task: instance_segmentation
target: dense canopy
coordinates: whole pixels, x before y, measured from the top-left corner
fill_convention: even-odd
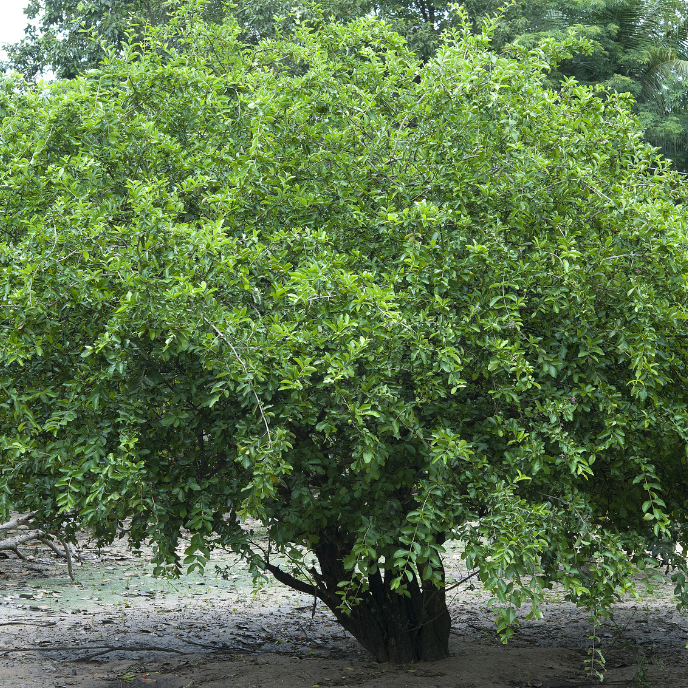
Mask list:
[[[3,509],[33,509],[44,523],[88,526],[104,542],[125,529],[135,543],[149,537],[156,545],[159,571],[202,565],[213,546],[230,546],[277,579],[320,598],[381,662],[446,656],[450,620],[444,602],[443,543],[461,538],[467,562],[494,593],[498,628],[508,638],[517,607],[530,600],[535,614],[544,587],[559,582],[568,596],[598,613],[632,585],[634,575],[648,566],[674,566],[681,601],[685,572],[686,468],[686,215],[680,183],[648,146],[624,96],[601,96],[568,81],[559,94],[542,86],[546,73],[569,49],[555,44],[490,52],[488,34],[449,36],[434,58],[422,66],[400,37],[378,21],[296,26],[294,37],[244,46],[236,24],[203,24],[192,5],[180,9],[170,23],[83,76],[36,89],[16,83],[5,92],[0,130],[0,267],[4,292],[0,304],[0,487]],[[241,520],[258,518],[269,534],[269,551],[253,549]],[[184,562],[175,552],[181,530],[192,536]]]
[[[591,51],[574,50],[547,79],[556,90],[563,79],[572,76],[584,85],[601,85],[614,91],[630,93],[636,100],[634,111],[639,115],[647,140],[660,148],[684,172],[688,163],[688,120],[685,77],[688,73],[688,17],[684,0],[600,0],[591,4],[575,0],[514,0],[500,10],[500,20],[493,30],[491,49],[499,52],[507,42],[516,41],[531,48],[544,38],[563,39],[570,30],[590,41]],[[127,41],[138,40],[145,33],[145,26],[166,24],[178,0],[30,0],[25,11],[32,22],[27,25],[23,40],[6,46],[8,57],[0,69],[14,69],[31,78],[43,73],[69,79],[90,68],[97,68],[109,45],[119,51]],[[291,33],[296,25],[321,13],[330,21],[348,22],[367,15],[382,19],[407,40],[409,47],[423,60],[431,59],[440,45],[443,30],[461,25],[461,19],[450,0],[322,0],[316,4],[307,0],[295,3],[291,0],[239,0],[231,4],[221,0],[206,0],[195,5],[206,21],[221,22],[224,17],[234,16],[242,28],[240,40],[250,43]],[[497,6],[492,0],[465,0],[464,5],[473,32],[479,33]]]

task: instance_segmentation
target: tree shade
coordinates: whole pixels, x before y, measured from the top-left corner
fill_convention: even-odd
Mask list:
[[[205,24],[189,3],[139,45],[110,56],[98,71],[42,89],[7,87],[2,98],[0,197],[2,295],[0,330],[1,508],[36,510],[36,523],[89,527],[103,543],[125,530],[134,543],[153,541],[158,574],[202,567],[213,547],[230,547],[285,584],[318,597],[379,661],[413,661],[447,656],[449,628],[442,557],[447,539],[462,539],[466,562],[493,594],[497,626],[505,640],[512,634],[518,606],[530,604],[535,617],[545,587],[561,583],[566,596],[599,614],[632,586],[639,571],[673,568],[679,605],[685,604],[686,533],[686,215],[680,182],[646,143],[624,96],[601,97],[570,81],[557,93],[542,86],[546,73],[574,47],[548,42],[532,50],[511,46],[500,56],[489,50],[489,32],[458,31],[424,66],[390,28],[375,20],[296,26],[293,38],[243,45],[237,24]],[[249,516],[266,528],[269,546],[258,551],[240,522]],[[183,560],[175,553],[182,530],[191,537]]]

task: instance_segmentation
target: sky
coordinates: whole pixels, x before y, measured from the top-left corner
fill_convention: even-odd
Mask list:
[[[22,38],[24,34],[24,29],[28,22],[27,18],[23,13],[24,8],[28,5],[28,0],[0,0],[0,44],[16,42]],[[4,51],[0,51],[0,60],[5,57]]]

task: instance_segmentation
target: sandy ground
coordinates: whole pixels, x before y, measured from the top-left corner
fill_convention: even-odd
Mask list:
[[[313,609],[313,601],[273,582],[254,592],[248,572],[229,555],[214,556],[203,577],[195,573],[174,581],[154,579],[145,551],[141,557],[131,555],[123,542],[100,551],[81,544],[82,564],[75,569],[78,584],[68,579],[66,565],[44,548],[24,550],[32,558],[24,563],[13,556],[0,560],[0,686],[11,688],[119,688],[149,685],[159,688],[245,688],[355,686],[370,688],[505,688],[526,687],[559,688],[598,685],[598,681],[584,670],[592,631],[585,612],[551,594],[540,622],[525,621],[506,647],[499,642],[486,604],[489,598],[476,584],[459,587],[449,602],[453,621],[450,658],[441,662],[403,666],[378,665],[336,622],[329,610],[319,606]],[[596,629],[607,664],[604,685],[688,688],[687,619],[676,612],[669,583],[655,593],[617,605],[613,620]],[[457,548],[447,554],[448,578],[460,579],[465,573]],[[228,580],[215,572],[215,565],[231,568]]]

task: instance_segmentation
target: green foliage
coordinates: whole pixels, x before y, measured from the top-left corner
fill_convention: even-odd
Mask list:
[[[684,2],[679,0],[612,0],[588,5],[567,0],[550,3],[549,12],[530,11],[530,43],[535,42],[545,35],[554,37],[566,35],[566,30],[572,28],[590,41],[593,48],[588,55],[577,54],[562,66],[561,75],[575,77],[581,84],[599,84],[617,91],[631,93],[637,101],[636,111],[640,114],[648,140],[661,147],[683,169],[686,165],[687,121],[685,115],[685,77],[688,72],[688,16]]]
[[[6,70],[12,68],[30,79],[47,71],[59,78],[72,78],[88,69],[96,68],[104,57],[109,46],[120,49],[127,40],[142,37],[144,25],[158,25],[169,20],[169,6],[175,4],[162,0],[30,0],[25,12],[28,20],[24,38],[17,43],[6,45],[8,60],[2,67]],[[224,14],[224,3],[220,0],[209,0],[201,10],[207,20],[220,21]]]
[[[296,25],[303,23],[327,21],[344,23],[358,19],[372,11],[372,4],[367,0],[327,0],[317,3],[307,1],[299,4],[286,0],[268,0],[264,2],[255,2],[251,0],[240,0],[231,7],[231,11],[241,27],[243,40],[254,44],[263,39],[275,38],[279,34],[283,35],[293,32]]]
[[[635,109],[643,125],[647,140],[657,146],[683,170],[688,163],[688,122],[685,80],[688,69],[688,18],[683,0],[612,0],[590,4],[572,0],[539,0],[535,2],[514,1],[503,7],[490,0],[470,0],[463,4],[474,33],[481,33],[485,22],[498,13],[500,17],[492,32],[491,46],[496,52],[515,39],[531,49],[546,37],[565,41],[570,31],[587,40],[593,50],[576,52],[548,77],[552,86],[558,88],[565,77],[573,77],[585,85],[600,85],[621,93],[631,93],[637,102]],[[356,0],[336,0],[324,4],[324,15],[344,22],[369,13],[384,20],[407,40],[408,44],[423,61],[430,59],[441,44],[441,32],[461,25],[460,15],[449,0],[379,0],[375,2]],[[273,37],[275,32],[274,16],[290,17],[285,25],[293,27],[293,17],[310,17],[314,10],[307,5],[296,7],[291,3],[271,2],[240,2],[236,13],[247,37]]]
[[[212,547],[231,546],[260,568],[280,553],[292,562],[295,579],[318,581],[303,553],[336,541],[342,608],[356,604],[379,569],[402,596],[415,578],[441,587],[443,544],[449,537],[464,540],[466,562],[493,593],[499,630],[508,639],[518,606],[530,601],[535,617],[544,588],[560,582],[568,598],[601,611],[634,586],[634,575],[660,565],[675,568],[680,606],[686,602],[685,568],[687,471],[686,311],[686,216],[680,182],[645,143],[627,97],[611,92],[604,98],[568,80],[558,93],[542,85],[549,68],[576,48],[575,43],[490,52],[488,34],[456,33],[422,67],[401,38],[375,19],[294,30],[294,37],[244,46],[239,26],[205,24],[191,4],[139,47],[112,53],[98,71],[39,90],[10,91],[0,129],[0,266],[3,288],[0,328],[1,508],[33,509],[43,521],[80,523],[106,542],[125,529],[135,543],[152,538],[159,572],[202,567]],[[270,536],[270,550],[257,557],[238,521],[259,518]],[[175,551],[182,528],[192,537],[183,562]]]
[[[468,0],[463,4],[475,33],[481,33],[484,22],[499,12],[500,20],[492,32],[492,48],[497,51],[515,39],[532,48],[544,37],[565,39],[570,29],[589,40],[594,49],[588,53],[577,52],[549,77],[556,88],[564,77],[573,76],[586,85],[601,84],[616,91],[631,93],[638,101],[635,109],[645,129],[647,140],[657,146],[683,170],[688,164],[688,121],[685,80],[688,63],[688,26],[684,0],[608,0],[591,4],[572,0],[512,1],[504,7],[491,0]],[[25,39],[7,47],[9,58],[2,68],[16,70],[30,78],[46,72],[70,79],[87,69],[97,67],[109,45],[121,50],[124,41],[141,39],[144,24],[157,25],[167,23],[175,0],[31,0],[26,12],[37,24],[27,26]],[[349,22],[364,16],[377,16],[407,40],[409,46],[424,62],[432,57],[441,44],[441,32],[462,25],[453,3],[446,0],[326,0],[316,4],[307,0],[298,4],[285,0],[240,0],[228,6],[221,0],[208,0],[198,9],[208,21],[220,22],[233,13],[242,28],[242,40],[250,43],[292,33],[296,24],[326,21]]]

